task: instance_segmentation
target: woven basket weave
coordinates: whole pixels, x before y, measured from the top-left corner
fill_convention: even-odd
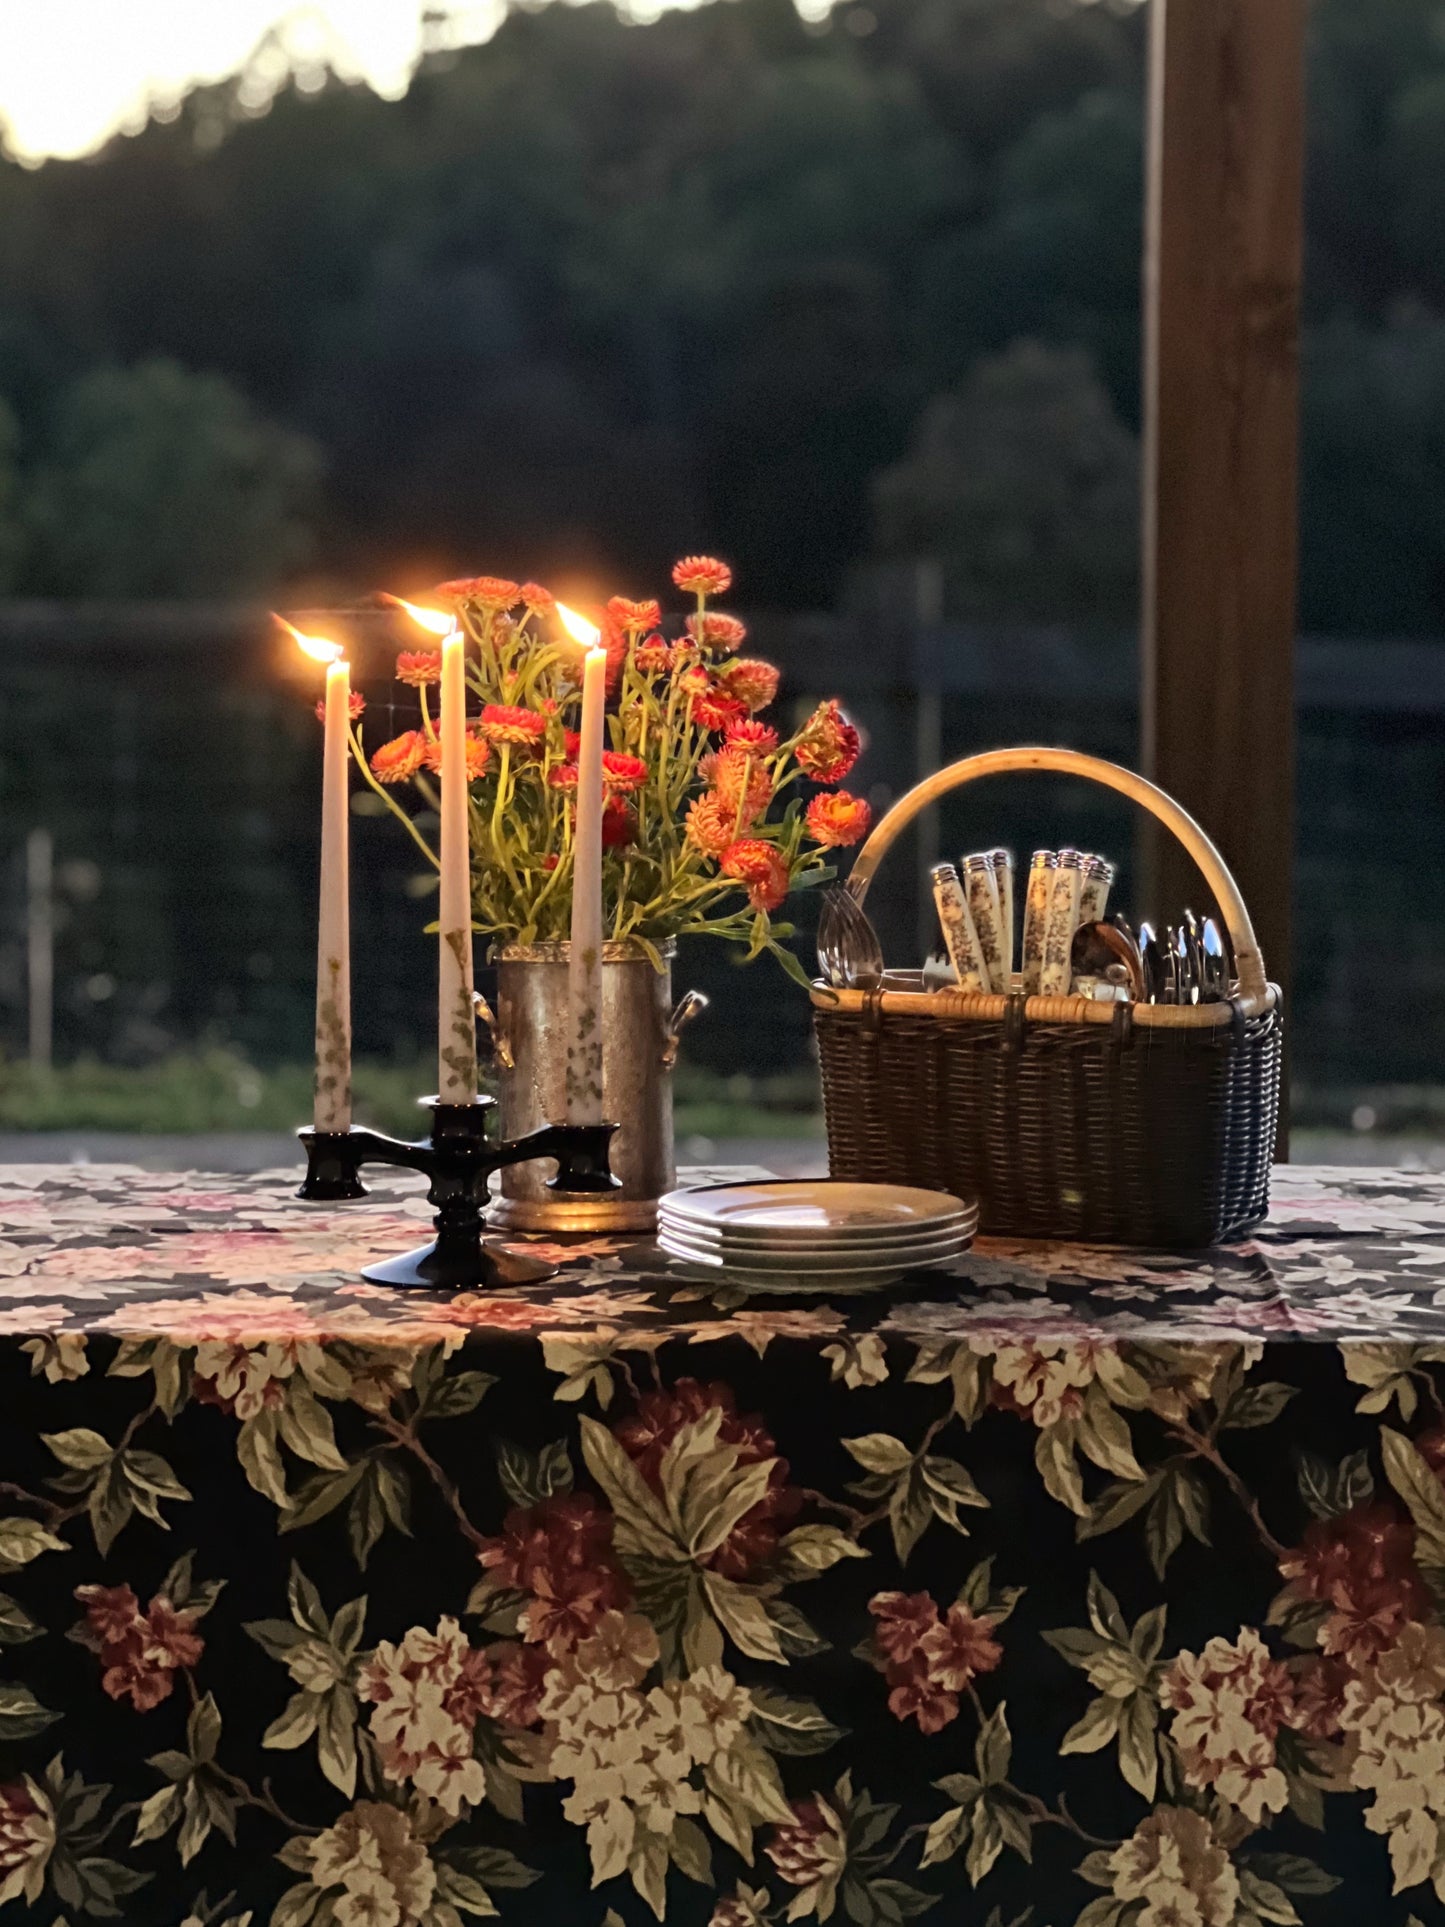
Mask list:
[[[1266,1213],[1280,1092],[1282,1024],[1278,989],[1267,981],[1248,913],[1222,857],[1198,825],[1161,790],[1131,772],[1076,752],[1025,747],[967,758],[937,773],[902,799],[877,825],[854,866],[848,887],[861,905],[880,861],[906,825],[941,794],[987,775],[1033,769],[1080,775],[1116,790],[1148,809],[1180,839],[1205,876],[1229,931],[1238,975],[1231,1002],[1195,1006],[1107,1005],[1080,998],[924,991],[919,973],[888,973],[883,988],[866,992],[813,985],[831,1171],[835,1178],[913,1183],[979,1198],[982,1231],[996,1235],[1189,1248],[1226,1240],[1260,1221]]]

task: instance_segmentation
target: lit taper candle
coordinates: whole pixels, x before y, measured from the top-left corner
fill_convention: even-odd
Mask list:
[[[349,911],[349,773],[350,673],[340,644],[304,634],[278,617],[308,657],[326,664],[323,776],[318,930],[313,1125],[318,1132],[346,1132],[350,1127],[352,1106]]]
[[[438,1096],[444,1103],[471,1104],[477,1096],[476,1018],[474,1000],[466,719],[465,634],[455,626],[442,637],[440,827]]]
[[[607,654],[599,644],[601,630],[560,603],[556,613],[571,637],[585,648],[573,856],[572,915],[569,960],[569,1028],[566,1083],[566,1123],[594,1125],[603,1121],[602,949],[603,945],[602,892],[603,741]]]

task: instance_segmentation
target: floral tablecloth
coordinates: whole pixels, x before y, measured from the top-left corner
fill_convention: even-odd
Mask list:
[[[1200,1257],[993,1243],[889,1293],[835,1302],[725,1294],[641,1244],[570,1246],[550,1284],[449,1300],[365,1286],[361,1264],[416,1242],[426,1207],[407,1178],[338,1210],[296,1204],[293,1172],[238,1180],[93,1168],[9,1167],[0,1174],[0,1895],[5,1920],[295,1927],[454,1927],[492,1916],[537,1927],[933,1920],[989,1927],[1243,1927],[1445,1920],[1445,1183],[1406,1173],[1282,1170],[1271,1223],[1250,1241]]]

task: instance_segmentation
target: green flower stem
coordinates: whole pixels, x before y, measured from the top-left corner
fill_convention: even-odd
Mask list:
[[[439,870],[439,859],[417,829],[411,819],[390,794],[386,788],[378,782],[371,770],[354,726],[349,733],[352,753],[367,783],[383,801],[391,813],[402,823],[432,867]]]

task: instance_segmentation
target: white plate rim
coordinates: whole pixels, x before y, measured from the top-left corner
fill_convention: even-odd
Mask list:
[[[812,1280],[829,1277],[895,1276],[909,1270],[931,1268],[936,1265],[950,1262],[968,1250],[967,1242],[961,1242],[957,1249],[946,1249],[864,1263],[830,1263],[808,1264],[799,1260],[783,1265],[765,1265],[754,1262],[739,1262],[730,1255],[700,1253],[696,1248],[671,1239],[664,1234],[658,1237],[658,1247],[668,1256],[710,1271],[775,1278],[802,1277]]]
[[[887,1192],[949,1202],[950,1209],[939,1208],[908,1218],[862,1224],[827,1226],[753,1224],[729,1227],[804,1242],[825,1236],[831,1239],[867,1238],[876,1239],[887,1234],[914,1235],[926,1229],[939,1229],[977,1214],[978,1202],[947,1193],[913,1186],[826,1179],[736,1180],[713,1185],[677,1188],[659,1200],[659,1212],[721,1230],[729,1221],[714,1211],[698,1208],[697,1201],[717,1197],[719,1193],[775,1192],[795,1194],[831,1185],[840,1190]]]
[[[893,1257],[899,1254],[970,1241],[976,1229],[970,1223],[952,1226],[934,1233],[885,1242],[838,1245],[825,1239],[807,1245],[800,1243],[777,1244],[762,1240],[744,1240],[716,1236],[688,1221],[660,1219],[658,1229],[700,1249],[739,1255],[766,1255],[778,1258],[862,1260]]]

